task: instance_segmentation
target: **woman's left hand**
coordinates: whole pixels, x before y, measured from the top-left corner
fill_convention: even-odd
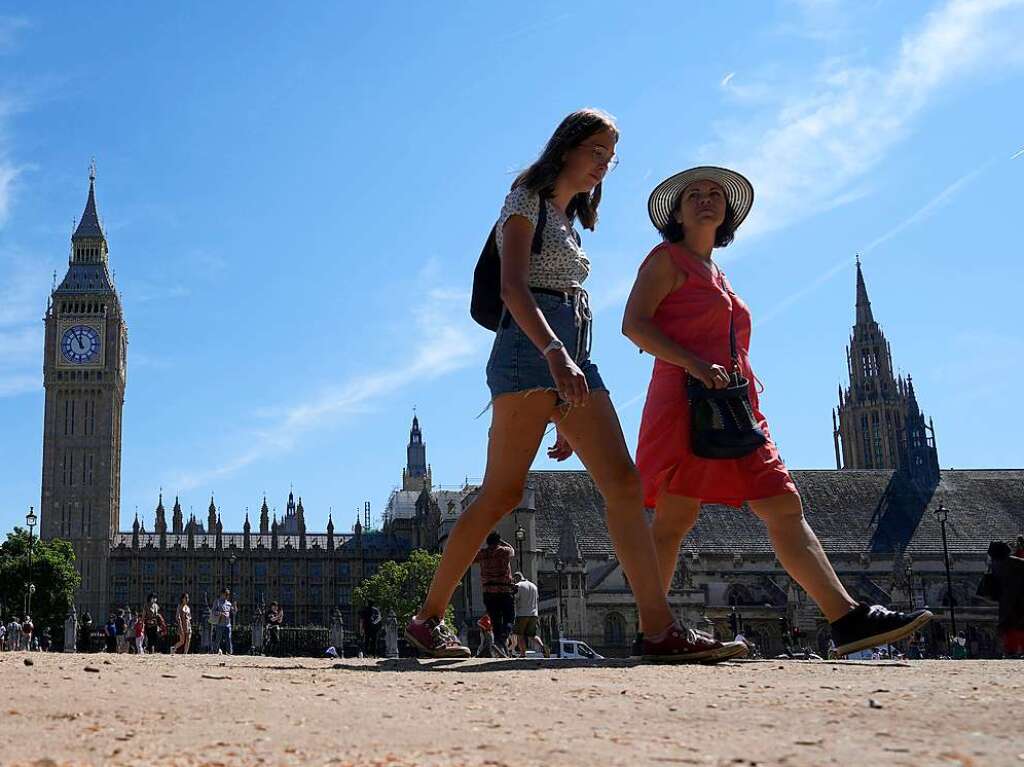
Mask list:
[[[572,447],[568,441],[561,433],[556,430],[556,441],[547,451],[548,457],[559,462],[563,461],[571,457],[574,451]]]

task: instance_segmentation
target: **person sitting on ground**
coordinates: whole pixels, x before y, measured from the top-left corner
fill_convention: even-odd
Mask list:
[[[494,640],[493,624],[489,615],[486,612],[478,621],[478,626],[481,633],[481,641],[475,657],[486,657],[491,658],[495,657],[497,651]]]

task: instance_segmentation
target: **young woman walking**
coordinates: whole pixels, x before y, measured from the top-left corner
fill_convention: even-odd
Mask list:
[[[454,526],[424,604],[405,629],[406,639],[425,654],[437,657],[469,657],[470,651],[441,620],[451,596],[489,532],[522,498],[527,474],[549,423],[553,421],[587,468],[606,502],[608,528],[620,562],[632,588],[647,634],[641,653],[649,659],[667,661],[711,661],[742,654],[746,648],[736,643],[720,643],[676,624],[660,584],[652,538],[644,515],[640,480],[627,449],[617,416],[596,365],[590,358],[591,316],[583,284],[592,268],[572,224],[578,220],[585,229],[595,229],[604,176],[616,165],[615,148],[620,135],[610,115],[588,108],[567,116],[555,131],[538,160],[516,179],[497,220],[495,236],[501,263],[501,296],[504,308],[486,371],[493,407],[485,476],[478,496]],[[533,246],[538,221],[543,221],[538,248]]]
[[[189,594],[183,593],[180,598],[178,607],[176,613],[176,623],[179,638],[171,653],[188,654],[190,648],[192,628],[191,623],[191,612],[189,604]]]
[[[765,523],[779,561],[795,581],[810,595],[830,622],[838,656],[889,642],[914,633],[932,617],[926,609],[906,614],[857,603],[843,587],[804,516],[800,496],[770,436],[765,416],[760,412],[754,374],[748,356],[752,322],[749,308],[734,292],[713,258],[714,249],[728,245],[754,202],[751,182],[736,172],[720,168],[700,167],[680,172],[661,183],[649,198],[649,215],[664,241],[654,248],[641,267],[626,307],[622,332],[655,360],[639,433],[637,464],[643,481],[645,505],[656,507],[653,533],[664,591],[669,590],[681,543],[695,523],[702,503],[719,503],[738,507],[745,503]],[[695,379],[707,390],[721,390],[736,382],[733,371],[747,381],[750,416],[766,440],[741,458],[708,458],[695,454],[692,441],[691,409],[687,394],[688,379]]]

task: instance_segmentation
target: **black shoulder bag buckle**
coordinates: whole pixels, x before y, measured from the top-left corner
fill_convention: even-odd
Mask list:
[[[730,297],[730,346],[732,365],[729,385],[721,389],[709,389],[698,379],[688,373],[686,386],[690,412],[690,435],[692,452],[699,457],[709,459],[734,459],[749,455],[767,443],[767,439],[754,417],[749,397],[749,381],[741,375],[733,320],[734,308],[733,297],[722,280],[722,289]]]
[[[471,316],[478,324],[491,331],[497,331],[503,314],[504,305],[501,299],[501,261],[496,242],[496,232],[497,224],[494,225],[482,250],[474,272],[470,311]],[[538,215],[531,247],[531,254],[541,253],[547,216],[545,199],[540,197]]]

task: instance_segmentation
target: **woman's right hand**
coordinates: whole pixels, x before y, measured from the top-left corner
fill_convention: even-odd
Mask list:
[[[548,353],[547,357],[548,365],[558,391],[560,398],[572,406],[580,406],[584,405],[589,394],[589,388],[585,376],[577,364],[563,348]]]
[[[686,368],[688,373],[698,379],[709,389],[719,389],[726,388],[730,382],[730,377],[728,371],[723,366],[716,364],[710,364],[700,360],[693,360]]]

